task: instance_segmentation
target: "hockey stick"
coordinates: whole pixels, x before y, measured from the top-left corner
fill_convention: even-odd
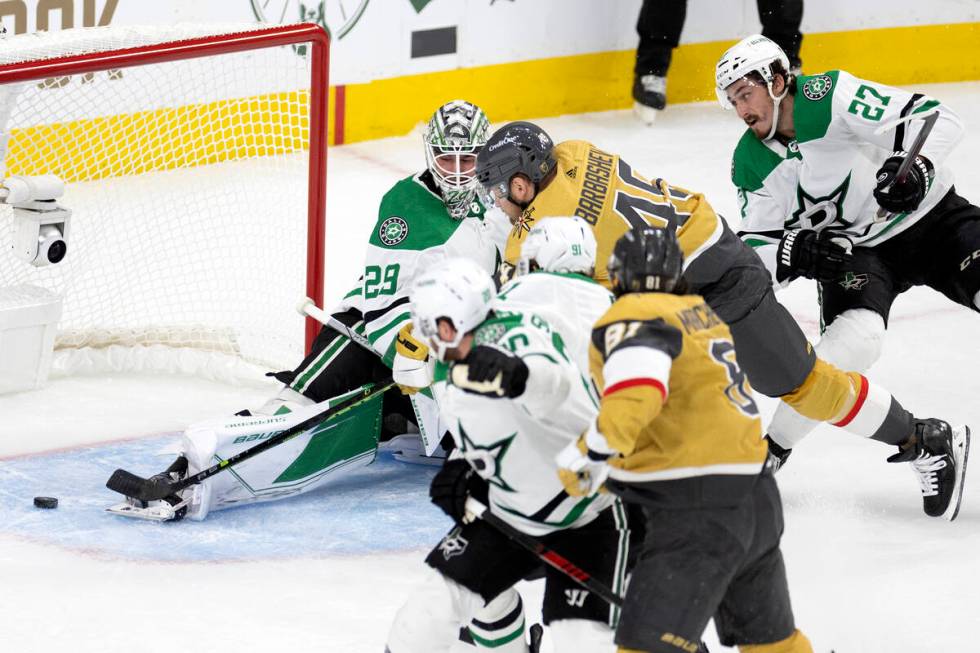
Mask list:
[[[187,487],[198,483],[222,471],[287,441],[305,432],[325,420],[343,413],[382,393],[396,385],[390,378],[365,388],[362,392],[326,409],[254,446],[191,476],[178,480],[170,480],[164,475],[158,475],[150,479],[145,479],[122,469],[117,469],[106,482],[106,487],[127,496],[143,501],[154,501],[162,499]]]
[[[367,337],[355,331],[330,315],[322,309],[316,306],[313,300],[307,297],[297,305],[297,311],[301,314],[308,316],[326,326],[347,337],[356,344],[369,351],[380,358],[382,354],[373,347]],[[410,400],[415,414],[426,456],[430,456],[438,447],[442,438],[438,434],[433,438],[429,438],[428,422],[425,417],[425,411],[420,405],[420,401],[411,395]]]
[[[302,314],[306,315],[340,333],[365,349],[380,356],[371,344],[369,340],[362,334],[358,333],[333,317],[322,309],[316,306],[313,300],[307,297],[302,300],[297,306],[297,311]]]
[[[466,509],[469,514],[482,520],[519,545],[531,552],[544,562],[560,571],[587,589],[593,592],[612,605],[618,607],[622,607],[623,597],[559,554],[535,538],[520,531],[490,512],[487,507],[472,497],[466,499]]]
[[[927,138],[939,116],[938,111],[934,111],[923,118],[923,124],[912,145],[908,151],[897,172],[892,185],[903,183],[907,177],[915,158],[918,156]],[[879,207],[874,218],[875,222],[882,222],[891,218],[894,214],[881,207]]]

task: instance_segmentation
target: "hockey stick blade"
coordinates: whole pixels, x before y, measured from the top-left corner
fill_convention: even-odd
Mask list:
[[[224,470],[304,433],[325,420],[343,413],[361,404],[371,398],[395,387],[394,381],[389,378],[364,389],[359,395],[355,395],[308,418],[250,448],[240,452],[198,473],[179,480],[168,480],[163,474],[147,480],[120,468],[113,473],[106,485],[109,489],[142,501],[157,501],[204,480]]]
[[[107,488],[123,495],[144,501],[152,501],[159,500],[172,494],[176,491],[173,487],[175,483],[162,477],[149,479],[145,479],[123,469],[117,469],[110,477],[106,484]]]

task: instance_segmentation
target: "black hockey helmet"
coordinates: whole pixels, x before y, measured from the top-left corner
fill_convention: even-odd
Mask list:
[[[526,175],[534,185],[538,185],[557,165],[552,152],[554,143],[545,131],[533,123],[518,121],[506,125],[495,132],[478,154],[476,174],[478,179],[486,191],[498,198],[505,198],[509,196],[509,184],[514,175],[520,173]]]
[[[630,292],[669,292],[680,291],[683,286],[680,282],[682,271],[683,255],[674,231],[659,227],[645,226],[633,228],[617,240],[609,259],[607,267],[614,294],[618,296]]]

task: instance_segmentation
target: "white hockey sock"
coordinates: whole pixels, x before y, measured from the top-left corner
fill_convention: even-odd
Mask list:
[[[399,609],[389,633],[387,646],[390,653],[449,653],[458,641],[460,626],[467,623],[484,608],[484,600],[479,595],[444,577],[433,569],[429,568],[424,581],[416,587],[408,601]]]
[[[522,600],[519,593],[512,588],[499,595],[478,612],[470,623],[468,629],[478,650],[492,649],[499,653],[525,653],[529,650],[524,638],[525,622]]]
[[[892,406],[893,398],[889,392],[862,376],[864,386],[859,392],[858,400],[849,413],[843,419],[832,424],[858,436],[869,438],[879,435],[879,431],[885,424]]]
[[[876,362],[881,353],[885,330],[884,320],[879,314],[867,309],[852,309],[842,313],[826,328],[820,341],[815,348],[817,355],[825,361],[845,370],[863,373]],[[768,428],[768,434],[777,444],[787,449],[792,448],[817,427],[819,422],[800,415],[790,405],[780,402]],[[870,437],[871,433],[863,436]]]

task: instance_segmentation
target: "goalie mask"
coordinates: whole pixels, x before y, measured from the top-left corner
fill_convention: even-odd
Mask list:
[[[443,361],[447,349],[458,347],[466,334],[473,330],[485,320],[490,310],[491,303],[496,293],[490,274],[472,260],[460,258],[447,260],[419,277],[413,285],[410,296],[410,310],[413,325],[421,334],[438,360]],[[454,338],[448,341],[440,339],[438,324],[441,319],[449,320],[456,332]]]
[[[429,120],[423,136],[425,146],[427,166],[441,192],[443,200],[451,216],[460,220],[466,217],[480,187],[476,179],[476,156],[488,139],[489,123],[483,111],[475,105],[463,100],[453,100],[440,107]]]
[[[518,276],[539,269],[550,272],[563,272],[578,273],[591,276],[594,271],[597,245],[591,226],[581,217],[548,217],[536,222],[522,245],[521,254],[517,267]]]

